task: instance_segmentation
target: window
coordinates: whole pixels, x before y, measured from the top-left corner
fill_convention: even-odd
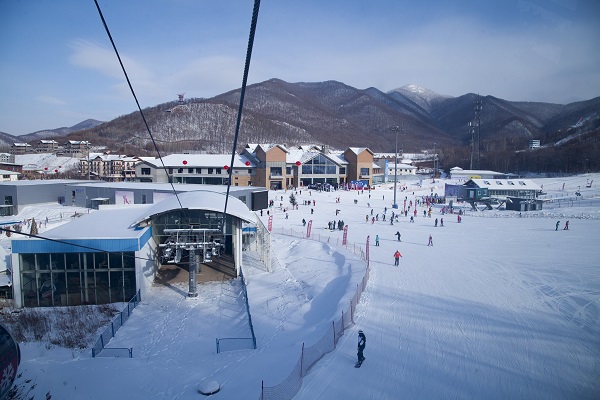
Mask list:
[[[222,172],[221,168],[216,168],[215,170],[215,174],[221,174]]]
[[[526,183],[523,181],[518,181],[520,185],[525,186],[526,186]]]
[[[183,173],[183,168],[178,168],[178,173]]]
[[[282,168],[280,167],[272,167],[270,168],[271,174],[271,176],[281,176],[282,174]]]
[[[287,175],[291,175],[292,173],[292,167],[286,167],[286,173]]]
[[[149,168],[141,168],[141,175],[151,175],[151,169]]]
[[[490,185],[490,182],[486,180],[483,181],[485,185]]]
[[[369,168],[360,168],[360,176],[368,176],[369,174]]]
[[[344,167],[340,167],[339,172],[340,175],[342,175],[346,174],[346,168]]]
[[[514,187],[514,183],[512,181],[508,181],[506,182],[510,185],[513,185]]]
[[[188,173],[192,174],[194,170],[194,168],[188,168]]]
[[[12,196],[5,196],[4,203],[6,205],[13,205],[13,200]]]
[[[503,183],[502,182],[497,180],[496,183],[498,185],[503,185]]]
[[[208,174],[213,174],[213,168],[208,168]]]

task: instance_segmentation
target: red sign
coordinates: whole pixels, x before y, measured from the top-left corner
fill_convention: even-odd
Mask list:
[[[274,216],[270,215],[268,221],[268,231],[271,232],[272,230],[272,225],[273,217]]]
[[[312,221],[313,220],[309,220],[307,227],[307,232],[306,237],[309,238],[310,238],[311,233]]]
[[[343,246],[347,245],[347,237],[348,225],[345,225],[343,231],[343,239],[342,244]]]

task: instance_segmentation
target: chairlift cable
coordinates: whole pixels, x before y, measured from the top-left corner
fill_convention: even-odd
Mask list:
[[[255,0],[254,5],[248,42],[245,64],[241,89],[240,94],[240,100],[232,149],[230,166],[228,173],[229,178],[226,193],[225,204],[223,214],[223,220],[222,229],[225,230],[225,221],[229,195],[232,182],[233,168],[237,143],[239,135],[239,131],[241,123],[247,80],[250,64],[254,40],[260,4],[260,0]]]
[[[116,46],[101,10],[97,0],[94,0],[96,6],[104,27],[111,43],[124,75],[128,85],[139,111],[147,131],[151,139],[159,159],[166,174],[169,176],[168,172],[156,143],[140,105],[127,73]],[[184,210],[178,195],[174,187],[173,183],[171,179],[168,180],[172,188],[173,192],[176,197],[181,209]]]

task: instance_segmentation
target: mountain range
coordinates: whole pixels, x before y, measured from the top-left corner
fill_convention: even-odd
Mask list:
[[[415,85],[408,85],[384,93],[376,88],[358,89],[337,81],[288,83],[277,78],[247,86],[242,122],[237,143],[239,147],[249,143],[283,143],[289,145],[315,143],[341,149],[351,146],[368,147],[375,152],[394,152],[397,134],[399,151],[412,152],[435,148],[468,148],[472,138],[470,123],[476,125],[476,105],[481,104],[478,134],[482,149],[490,148],[485,143],[518,143],[515,149],[527,146],[529,139],[540,139],[543,146],[571,143],[570,137],[593,141],[597,146],[600,123],[600,98],[563,105],[550,103],[509,101],[492,96],[481,96],[471,93],[457,97],[445,96]],[[194,98],[160,104],[143,110],[155,142],[161,154],[185,151],[216,152],[230,152],[233,144],[240,94],[239,88],[211,98]],[[115,152],[156,154],[153,143],[137,111],[106,122],[87,120],[73,127],[49,130],[16,137],[0,133],[0,142],[11,144],[16,141],[34,142],[40,139],[61,137],[65,140],[89,140],[93,144],[106,145]]]

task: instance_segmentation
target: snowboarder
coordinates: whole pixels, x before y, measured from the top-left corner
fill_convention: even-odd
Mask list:
[[[396,232],[397,240],[399,242],[401,242],[401,235],[399,231]]]
[[[375,242],[375,246],[379,246],[379,235],[376,235]]]
[[[366,344],[366,337],[364,334],[362,330],[359,330],[358,335],[358,350],[357,354],[358,360],[355,366],[358,368],[360,367],[365,358],[363,354]]]
[[[564,230],[569,230],[569,221],[567,220],[564,227]]]
[[[555,232],[556,230],[557,232],[560,222],[560,220],[556,222]]]
[[[393,265],[398,266],[399,266],[399,258],[402,257],[400,252],[399,251],[398,249],[394,254],[395,264]]]
[[[433,246],[432,237],[433,236],[429,235],[429,239],[428,246]]]

